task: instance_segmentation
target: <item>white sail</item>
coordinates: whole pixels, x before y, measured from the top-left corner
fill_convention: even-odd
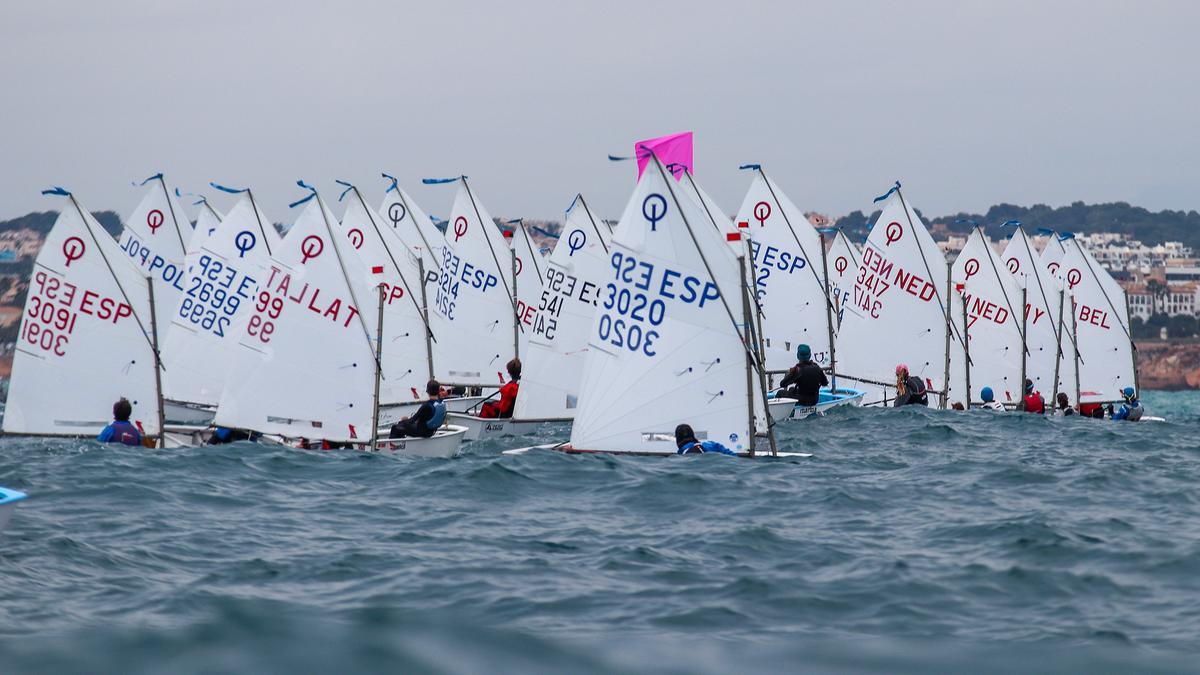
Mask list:
[[[526,347],[538,313],[546,264],[531,237],[527,228],[523,223],[517,222],[511,236],[511,253],[514,257],[511,271],[515,273],[515,278],[510,275],[516,298],[516,317],[521,326],[521,342],[520,353],[523,361]]]
[[[861,259],[861,252],[839,228],[836,232],[827,255],[829,275],[830,296],[836,310],[836,319],[835,334],[840,328],[841,322],[844,317],[846,306],[851,303],[853,282]]]
[[[1063,308],[1062,284],[1048,269],[1022,227],[1018,225],[1002,256],[1008,270],[1012,273],[1019,286],[1026,290],[1025,320],[1027,349],[1027,377],[1033,381],[1037,390],[1051,401],[1055,392],[1068,392],[1069,396],[1074,396],[1074,361],[1070,348],[1070,307]],[[1059,342],[1063,342],[1062,353],[1064,357],[1059,359]],[[1059,380],[1056,388],[1054,376],[1057,369]]]
[[[206,245],[208,239],[215,231],[223,219],[220,213],[209,204],[207,200],[201,199],[198,203],[200,207],[191,236],[188,241],[185,257],[185,272],[190,266],[190,261],[188,257]]]
[[[716,440],[736,451],[748,451],[751,445],[748,396],[753,396],[757,419],[762,420],[764,408],[757,380],[748,386],[745,348],[737,325],[743,323],[739,264],[733,252],[699,206],[683,194],[655,157],[640,179],[614,233],[610,259],[592,331],[571,440],[574,449],[663,454],[675,453],[674,426],[688,422],[701,438]]]
[[[420,254],[425,274],[432,279],[429,287],[431,293],[440,268],[445,237],[435,225],[425,211],[393,180],[386,193],[379,210],[382,221],[409,249]]]
[[[378,319],[379,285],[384,285],[383,341],[381,358],[383,375],[381,380],[380,399],[381,403],[392,403],[425,400],[425,383],[430,378],[429,355],[426,326],[420,305],[419,271],[416,261],[419,250],[407,248],[393,233],[389,223],[380,221],[379,216],[370,210],[356,188],[347,192],[348,203],[339,228],[352,249],[346,257],[347,273],[352,283],[357,285],[356,291],[372,340],[376,334]]]
[[[749,225],[743,231],[749,234],[752,256],[752,276],[762,313],[762,329],[768,369],[781,370],[789,368],[796,363],[795,349],[798,344],[809,344],[814,362],[826,367],[830,364],[828,321],[820,237],[801,211],[759,167],[738,213],[736,221]]]
[[[4,432],[64,435],[96,435],[110,422],[113,403],[123,396],[133,403],[133,420],[148,436],[158,432],[158,412],[148,282],[116,242],[73,197],[69,194],[35,261],[13,359],[13,369],[3,424]]]
[[[1067,251],[1062,242],[1056,235],[1051,235],[1048,240],[1041,254],[1041,258],[1043,262],[1052,275],[1061,276],[1060,265]]]
[[[155,279],[155,309],[162,326],[166,327],[179,302],[186,278],[185,247],[192,234],[190,225],[183,210],[163,179],[162,173],[147,179],[148,185],[145,194],[124,225],[119,241],[121,252],[145,275]]]
[[[932,406],[936,392],[945,389],[945,375],[947,316],[947,266],[944,256],[911,206],[906,207],[897,189],[884,198],[881,213],[866,241],[838,338],[838,374],[857,388],[865,391],[864,404],[878,403],[896,396],[890,383],[895,381],[895,367],[903,362],[912,374],[927,382]]]
[[[1127,306],[1123,289],[1075,238],[1071,237],[1062,242],[1066,250],[1061,265],[1060,271],[1067,284],[1067,291],[1074,301],[1076,343],[1079,354],[1079,402],[1120,401],[1122,388],[1135,386],[1133,345],[1127,321]]]
[[[950,311],[969,347],[970,393],[966,392],[967,355],[959,342],[953,340],[949,400],[965,404],[983,402],[979,392],[985,387],[991,387],[997,401],[1014,404],[1021,399],[1022,327],[1021,291],[1016,281],[996,253],[981,227],[975,226],[952,268],[951,277],[956,291],[952,300],[959,304]]]
[[[170,315],[171,326],[163,349],[165,388],[168,398],[177,401],[216,406],[220,398],[227,376],[236,379],[242,376],[230,368],[230,358],[237,340],[237,332],[252,312],[258,285],[267,269],[266,260],[280,249],[280,237],[269,219],[257,208],[251,196],[247,193],[230,211],[211,235],[188,256],[188,278],[176,309]]]
[[[573,418],[577,409],[579,389],[597,306],[611,270],[611,231],[608,225],[596,219],[581,195],[568,212],[559,243],[551,254],[542,280],[537,313],[533,324],[527,332],[529,339],[522,357],[523,367],[521,391],[515,406],[514,419],[552,419]]]
[[[357,291],[344,273],[354,252],[347,239],[333,231],[337,221],[319,197],[311,199],[280,246],[273,250],[269,272],[261,279],[251,315],[238,336],[239,364],[247,364],[244,372],[231,379],[222,396],[214,421],[219,425],[295,437],[343,442],[370,440],[375,359]]]
[[[506,363],[514,357],[516,346],[515,303],[510,290],[511,253],[494,221],[463,179],[459,179],[459,186],[448,223],[439,276],[430,308],[430,320],[437,343],[434,348],[434,362],[437,379],[452,384],[497,386],[507,381]]]

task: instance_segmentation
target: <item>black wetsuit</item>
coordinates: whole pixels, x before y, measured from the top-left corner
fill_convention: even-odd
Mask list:
[[[428,438],[433,436],[441,425],[445,415],[445,410],[443,402],[430,400],[424,402],[414,415],[393,425],[390,431],[389,438],[415,437]]]
[[[827,377],[818,365],[810,359],[799,363],[790,369],[780,384],[785,390],[781,392],[782,396],[797,399],[799,405],[809,406],[816,405],[819,400],[819,391],[820,387],[829,385]]]
[[[894,402],[894,407],[898,407],[906,405],[919,405],[928,406],[928,399],[926,387],[920,378],[910,375],[906,380],[905,386],[908,393],[898,396]]]

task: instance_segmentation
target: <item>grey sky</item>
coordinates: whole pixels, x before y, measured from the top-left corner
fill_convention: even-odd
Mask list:
[[[750,179],[736,165],[760,161],[801,207],[835,214],[864,209],[898,177],[915,205],[929,214],[978,209],[1002,201],[1022,204],[1125,200],[1151,208],[1196,209],[1200,182],[1200,53],[1195,36],[1200,2],[668,2],[610,0],[603,2],[263,2],[187,1],[67,2],[5,0],[0,12],[0,218],[55,206],[37,192],[54,183],[69,187],[91,208],[129,213],[141,193],[128,183],[161,170],[185,190],[201,190],[209,180],[253,187],[271,218],[290,223],[287,203],[301,194],[293,181],[303,177],[332,195],[335,177],[357,181],[372,202],[382,195],[381,170],[393,171],[428,212],[445,217],[453,195],[449,188],[421,186],[420,177],[466,174],[494,215],[559,218],[577,190],[609,218],[618,216],[630,191],[635,168],[606,161],[607,152],[629,153],[635,139],[689,129],[696,131],[696,177],[730,213],[737,209]]]

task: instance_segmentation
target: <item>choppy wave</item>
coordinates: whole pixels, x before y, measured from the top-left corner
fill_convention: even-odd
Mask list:
[[[1200,461],[1200,396],[1152,393],[1146,404],[1169,422],[1135,424],[970,412],[847,410],[781,428],[781,449],[813,452],[815,458],[748,461],[713,456],[660,459],[534,453],[508,458],[502,448],[565,438],[566,427],[547,426],[537,438],[478,444],[457,461],[415,460],[343,451],[305,452],[246,444],[157,452],[62,440],[0,438],[0,483],[31,493],[0,540],[0,644],[6,672],[41,671],[556,671],[768,672],[801,667],[825,671],[1107,670],[1187,672],[1200,648],[1200,496],[1195,487]]]

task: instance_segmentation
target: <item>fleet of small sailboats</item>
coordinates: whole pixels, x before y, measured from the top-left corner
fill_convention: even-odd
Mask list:
[[[570,441],[554,448],[571,452],[673,454],[679,423],[744,455],[777,454],[773,424],[843,405],[886,405],[896,397],[895,365],[902,363],[926,384],[934,406],[978,405],[987,386],[1006,404],[1020,401],[1027,377],[1045,394],[1065,392],[1076,402],[1116,401],[1137,380],[1126,298],[1120,287],[1070,234],[1050,236],[1041,254],[1019,222],[1001,254],[978,225],[951,266],[898,184],[879,199],[880,213],[860,251],[840,230],[817,230],[760,165],[746,165],[751,185],[733,221],[703,189],[691,171],[690,134],[638,144],[639,179],[615,229],[597,215],[582,194],[573,199],[553,251],[545,256],[522,221],[497,225],[465,176],[425,181],[456,187],[444,233],[390,175],[383,202],[374,210],[356,186],[340,180],[344,213],[339,221],[322,194],[305,184],[294,223],[282,237],[248,190],[212,185],[239,198],[224,216],[200,197],[194,228],[161,173],[144,181],[147,191],[115,241],[67,189],[46,191],[64,200],[60,215],[36,261],[21,327],[4,424],[5,433],[91,436],[105,427],[107,405],[123,396],[131,400],[139,429],[163,445],[201,442],[211,425],[254,431],[275,442],[345,444],[426,456],[454,456],[464,440],[525,433],[549,422],[572,422]],[[482,392],[448,399],[448,423],[431,438],[385,439],[391,423],[420,406],[429,379]],[[800,406],[773,391],[802,343],[832,378],[815,406]],[[481,418],[480,404],[509,379],[506,363],[524,362],[520,393],[511,418]]]

